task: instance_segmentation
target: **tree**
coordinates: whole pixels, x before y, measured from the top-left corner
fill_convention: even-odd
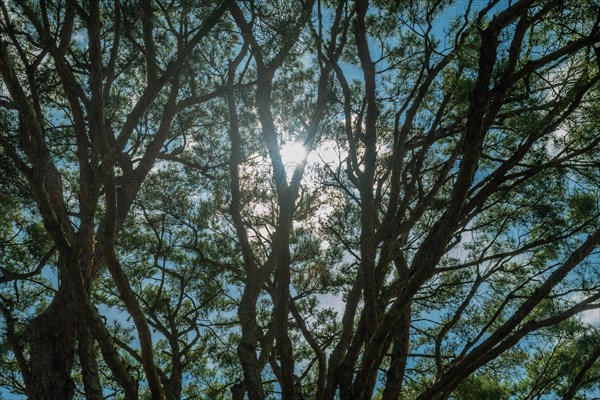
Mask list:
[[[148,324],[115,252],[115,238],[129,212],[135,196],[161,150],[165,147],[176,115],[202,102],[207,93],[195,94],[193,77],[185,70],[198,45],[220,21],[229,4],[196,6],[193,13],[186,10],[178,17],[166,9],[160,10],[161,23],[167,24],[159,36],[155,32],[155,11],[149,3],[103,5],[95,1],[85,7],[74,2],[42,2],[34,5],[24,1],[14,4],[2,3],[3,37],[0,47],[0,67],[6,94],[6,112],[10,118],[1,140],[4,151],[27,182],[30,194],[58,253],[56,264],[59,275],[58,289],[50,306],[29,322],[29,362],[19,362],[28,398],[72,398],[75,389],[71,377],[76,339],[86,395],[91,398],[102,398],[95,347],[96,341],[108,367],[128,398],[138,397],[136,383],[116,350],[114,340],[91,301],[92,281],[102,268],[107,266],[123,300],[134,321],[141,347],[141,363],[153,398],[164,398],[164,390],[156,368]]]
[[[0,62],[3,86],[1,147],[5,215],[2,220],[1,308],[5,333],[2,345],[3,385],[34,399],[102,398],[109,395],[126,398],[341,399],[461,399],[557,396],[567,399],[597,390],[598,330],[581,316],[600,307],[598,282],[600,136],[598,132],[600,63],[600,8],[592,3],[559,1],[471,2],[308,1],[296,2],[95,2],[19,0],[2,4]]]

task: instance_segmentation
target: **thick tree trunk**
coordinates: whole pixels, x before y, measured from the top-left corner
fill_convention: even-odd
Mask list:
[[[402,387],[406,370],[408,356],[409,352],[410,332],[411,308],[408,304],[406,310],[398,325],[394,338],[389,370],[388,369],[386,383],[383,395],[383,400],[396,400],[401,398]]]
[[[97,355],[94,337],[89,327],[80,325],[78,328],[78,353],[82,371],[82,375],[86,399],[90,400],[103,399],[97,360]]]
[[[73,365],[75,334],[72,304],[64,289],[60,288],[58,293],[48,308],[29,322],[30,362],[31,377],[30,400],[70,400],[74,397],[75,386],[71,374]]]
[[[247,282],[238,311],[238,315],[242,331],[242,335],[237,351],[241,364],[243,372],[245,390],[247,391],[249,400],[261,400],[265,397],[262,385],[261,370],[256,353],[258,343],[261,335],[260,328],[256,321],[256,304],[258,296],[252,282]]]

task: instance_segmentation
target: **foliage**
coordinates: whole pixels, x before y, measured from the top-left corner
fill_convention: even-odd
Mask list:
[[[10,392],[33,399],[112,398],[201,399],[494,399],[589,398],[599,391],[599,345],[600,143],[600,9],[593,2],[577,1],[312,1],[133,1],[17,0],[0,3],[0,328],[0,397]]]

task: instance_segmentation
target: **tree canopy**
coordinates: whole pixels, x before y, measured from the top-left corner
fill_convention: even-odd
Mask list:
[[[528,0],[436,0],[400,2],[384,0],[206,1],[122,0],[9,0],[0,4],[0,397],[42,399],[360,399],[588,399],[600,394],[600,8],[596,1]]]

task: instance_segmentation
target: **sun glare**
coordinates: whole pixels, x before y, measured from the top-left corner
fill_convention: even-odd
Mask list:
[[[340,155],[340,151],[333,141],[326,140],[319,144],[314,150],[310,151],[300,142],[289,142],[282,146],[280,151],[287,178],[291,179],[296,166],[300,164],[305,158],[307,168],[314,166],[322,166],[326,164],[335,170],[345,157]],[[303,178],[303,183],[312,183],[315,178],[309,171],[305,171]]]
[[[301,163],[306,154],[306,150],[302,143],[296,142],[291,142],[284,145],[281,149],[281,154],[282,160],[286,168],[292,167],[292,168]]]

